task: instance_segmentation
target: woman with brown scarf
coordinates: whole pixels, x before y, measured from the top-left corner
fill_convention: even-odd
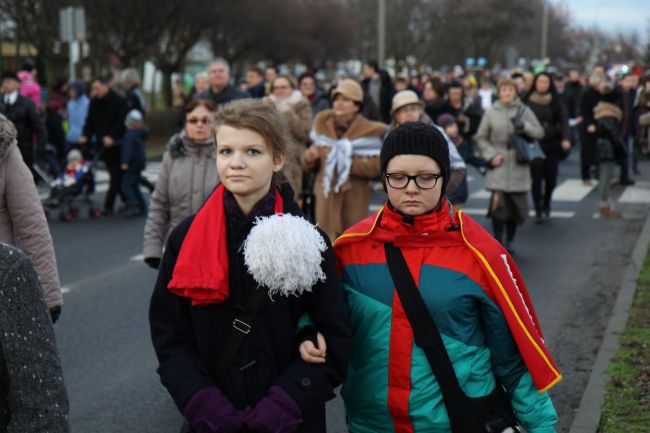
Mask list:
[[[370,196],[370,181],[380,176],[379,154],[386,128],[384,123],[370,121],[360,114],[363,98],[363,91],[358,83],[350,79],[343,79],[332,92],[333,108],[319,113],[314,120],[314,125],[310,134],[313,144],[306,152],[303,158],[303,168],[306,170],[317,169],[314,190],[316,201],[316,221],[333,241],[345,230],[368,215]]]
[[[524,103],[532,110],[544,129],[544,137],[540,141],[540,145],[545,154],[545,159],[531,163],[532,192],[536,215],[535,222],[539,224],[549,217],[551,210],[550,205],[552,194],[557,182],[559,162],[563,159],[571,146],[567,112],[561,102],[556,90],[552,76],[544,71],[535,76],[532,90],[526,95]]]

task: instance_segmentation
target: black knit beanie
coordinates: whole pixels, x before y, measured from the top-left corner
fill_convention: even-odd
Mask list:
[[[440,167],[443,178],[443,196],[449,179],[450,169],[450,163],[448,145],[446,139],[436,127],[419,122],[407,122],[392,130],[384,140],[380,154],[380,161],[382,174],[386,174],[387,165],[390,159],[398,155],[407,154],[423,155],[434,159]]]

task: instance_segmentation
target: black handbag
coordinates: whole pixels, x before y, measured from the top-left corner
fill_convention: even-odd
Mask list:
[[[392,244],[384,243],[388,266],[401,302],[413,330],[415,342],[424,352],[440,387],[442,396],[450,421],[453,433],[500,433],[510,428],[514,432],[520,432],[510,401],[502,385],[498,384],[492,393],[487,396],[479,398],[468,398],[458,382],[454,369],[435,322],[421,296],[400,250]]]
[[[514,133],[511,137],[511,141],[516,150],[516,160],[518,164],[529,164],[537,161],[544,160],[546,156],[539,143],[537,140],[532,140],[520,133]],[[520,107],[513,121],[514,123],[518,118],[520,122],[523,111]]]

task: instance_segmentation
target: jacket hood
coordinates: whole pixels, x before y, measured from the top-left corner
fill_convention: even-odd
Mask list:
[[[4,116],[5,115],[0,114],[0,160],[4,159],[8,152],[11,146],[16,143],[17,132],[12,122]]]
[[[594,119],[598,120],[607,117],[614,117],[619,122],[622,118],[623,114],[620,108],[617,106],[615,104],[601,101],[593,108],[594,114]]]
[[[170,153],[170,156],[175,159],[179,157],[186,156],[190,153],[195,149],[198,150],[199,147],[207,146],[214,147],[214,140],[201,144],[195,143],[188,138],[184,129],[182,131],[173,135],[170,139],[167,144],[167,149]]]

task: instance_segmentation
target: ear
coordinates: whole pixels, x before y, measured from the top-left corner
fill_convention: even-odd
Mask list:
[[[284,166],[286,155],[283,153],[274,158],[274,162],[273,171],[275,173],[279,172]]]

